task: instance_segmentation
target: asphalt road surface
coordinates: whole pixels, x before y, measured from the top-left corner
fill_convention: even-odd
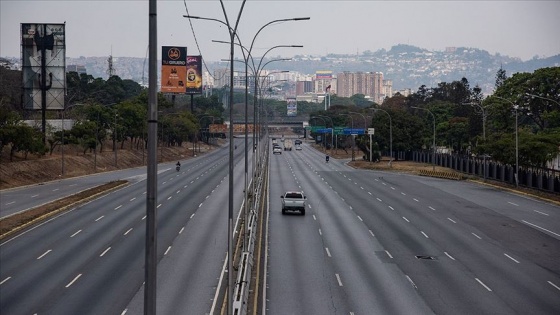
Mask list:
[[[266,314],[556,314],[560,313],[560,207],[551,204],[474,183],[413,176],[402,174],[353,169],[333,159],[326,163],[324,155],[304,144],[303,149],[270,156],[270,188],[269,251],[266,285]],[[292,214],[282,215],[280,196],[285,190],[304,190],[308,204],[306,215]]]
[[[141,291],[144,276],[146,181],[140,179],[125,187],[57,216],[0,244],[0,310],[2,314],[141,314],[143,305],[133,298]],[[179,173],[173,168],[158,174],[158,246],[158,309],[167,314],[191,313],[186,308],[196,314],[203,314],[209,311],[227,249],[228,169],[228,148],[224,147],[200,159],[185,161]],[[242,141],[238,139],[235,153],[236,181],[242,184],[244,177]],[[241,208],[243,184],[235,186],[234,210]]]

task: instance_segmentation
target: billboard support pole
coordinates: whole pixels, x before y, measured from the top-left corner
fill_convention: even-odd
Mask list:
[[[41,76],[40,80],[41,94],[41,105],[42,121],[42,125],[43,143],[47,144],[46,139],[46,92],[51,86],[47,87],[46,82],[46,47],[44,43],[41,46]],[[42,34],[46,34],[46,25],[42,23],[41,27],[43,27]]]

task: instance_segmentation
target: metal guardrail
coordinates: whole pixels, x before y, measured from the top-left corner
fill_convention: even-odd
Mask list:
[[[256,184],[255,194],[252,199],[253,201],[247,225],[248,236],[248,242],[247,251],[242,253],[239,262],[236,281],[234,290],[233,313],[235,315],[247,314],[249,291],[254,259],[254,255],[255,243],[257,239],[257,221],[261,204],[261,198],[264,194],[263,190],[264,184],[263,180],[265,176],[256,176],[257,182],[251,184]],[[268,165],[268,150],[265,150],[266,154],[264,156],[264,165]],[[267,170],[261,170],[264,172]]]

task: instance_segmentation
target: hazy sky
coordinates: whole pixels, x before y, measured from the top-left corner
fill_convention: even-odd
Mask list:
[[[442,50],[450,46],[473,47],[526,60],[536,56],[552,56],[560,53],[560,0],[540,1],[388,1],[327,1],[247,0],[242,13],[238,30],[243,46],[249,47],[258,29],[270,21],[287,18],[310,17],[309,21],[286,22],[273,24],[262,30],[256,39],[253,51],[253,56],[260,56],[271,47],[279,45],[304,45],[304,48],[276,48],[267,57],[290,57],[297,54],[324,55],[328,53],[361,53],[366,50],[374,51],[398,44],[407,44],[434,50]],[[48,0],[0,0],[0,56],[20,56],[20,23],[66,23],[66,44],[68,57],[93,56],[115,56],[145,57],[148,43],[148,0],[128,0],[120,1],[99,0],[95,1],[77,0],[54,1]],[[158,5],[158,46],[187,46],[189,56],[202,54],[206,61],[215,61],[229,57],[229,46],[211,42],[217,40],[230,41],[226,26],[216,22],[191,19],[200,50],[197,47],[189,21],[182,16],[188,12],[193,15],[226,21],[219,0],[192,1],[188,0],[159,0]],[[237,19],[241,1],[224,0],[230,23],[234,24]]]

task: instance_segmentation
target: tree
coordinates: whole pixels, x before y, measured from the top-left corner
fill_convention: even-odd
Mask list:
[[[494,91],[495,91],[501,87],[507,79],[506,72],[501,65],[500,68],[497,72],[496,75],[495,87]]]

